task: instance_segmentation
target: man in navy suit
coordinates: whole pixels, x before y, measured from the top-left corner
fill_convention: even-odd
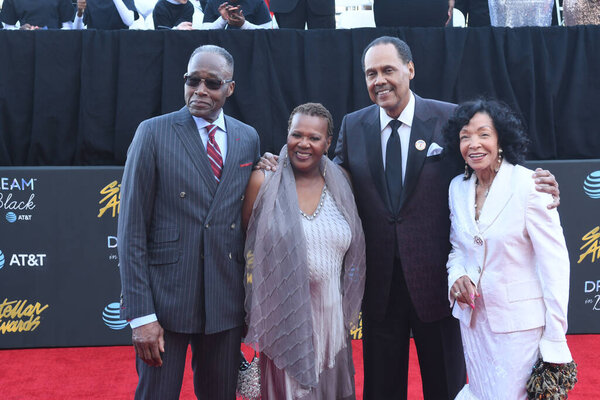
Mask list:
[[[241,208],[244,191],[254,163],[259,158],[259,138],[255,129],[224,114],[222,108],[227,98],[233,94],[235,83],[233,79],[234,62],[230,54],[221,47],[206,45],[195,50],[190,58],[185,76],[184,94],[186,106],[178,111],[143,121],[140,125],[130,146],[121,187],[121,206],[118,227],[122,288],[122,317],[131,320],[132,338],[136,353],[136,365],[139,377],[136,398],[179,399],[188,345],[192,347],[195,395],[202,399],[235,399],[235,395],[244,312],[244,286],[243,233],[241,229]]]
[[[458,321],[452,318],[447,298],[447,275],[445,266],[450,249],[449,238],[448,186],[451,179],[459,173],[460,167],[451,157],[442,158],[441,128],[455,108],[453,104],[421,98],[413,93],[409,86],[416,72],[408,44],[395,37],[381,37],[369,44],[363,54],[363,69],[370,98],[376,104],[344,116],[336,150],[336,161],[350,172],[354,187],[362,188],[354,193],[365,232],[367,251],[367,275],[363,306],[364,396],[366,400],[407,398],[407,386],[409,342],[411,330],[417,346],[425,399],[453,399],[465,383],[466,373]],[[388,141],[396,135],[399,140],[394,150]],[[389,166],[390,159],[401,160],[398,166]],[[386,174],[393,168],[397,168],[395,177]]]

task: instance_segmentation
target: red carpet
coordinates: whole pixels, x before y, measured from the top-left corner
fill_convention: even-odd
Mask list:
[[[113,347],[0,350],[0,398],[5,400],[44,399],[52,400],[81,399],[132,399],[137,379],[134,362],[134,352],[132,347]],[[600,366],[598,362],[600,351],[600,335],[569,335],[568,341],[573,355],[579,366],[579,381],[568,399],[577,400],[598,398],[597,388],[600,387]],[[409,376],[409,399],[422,399],[421,385],[414,345],[411,342],[411,362]],[[362,399],[362,341],[353,341],[355,365],[357,373],[356,380],[358,399]],[[194,399],[191,377],[191,369],[187,367],[181,396],[183,400]]]

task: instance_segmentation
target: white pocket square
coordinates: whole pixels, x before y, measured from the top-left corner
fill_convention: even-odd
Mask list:
[[[443,148],[436,143],[434,142],[432,142],[428,148],[427,157],[438,155],[442,153],[443,149]]]

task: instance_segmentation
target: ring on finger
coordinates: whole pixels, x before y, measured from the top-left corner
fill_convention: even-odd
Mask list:
[[[455,293],[455,297],[458,297],[462,294],[460,293],[462,292],[458,291],[456,292]]]

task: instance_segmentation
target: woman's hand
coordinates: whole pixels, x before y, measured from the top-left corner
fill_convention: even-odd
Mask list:
[[[451,293],[458,302],[465,304],[469,306],[473,309],[475,309],[475,302],[474,304],[475,297],[479,297],[476,287],[467,275],[463,275],[455,281],[451,288]]]

